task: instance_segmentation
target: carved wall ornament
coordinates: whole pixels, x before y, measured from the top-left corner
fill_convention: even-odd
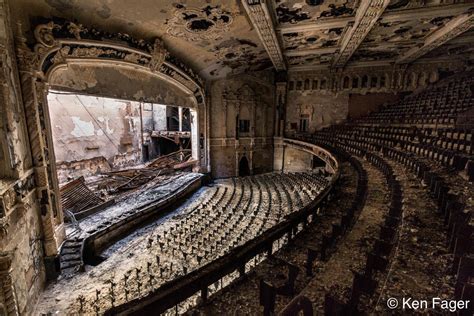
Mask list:
[[[42,24],[36,27],[34,31],[34,34],[35,38],[40,45],[43,45],[47,47],[52,47],[56,45],[56,40],[53,34],[53,30],[58,28],[58,26],[52,21],[51,21],[46,24]]]
[[[224,10],[218,5],[214,6],[208,5],[202,8],[188,8],[184,6],[178,6],[173,16],[168,22],[169,26],[167,30],[167,33],[175,37],[181,37],[191,41],[208,40],[216,40],[229,30],[229,26],[232,24],[233,20],[232,14]]]
[[[159,71],[166,58],[169,54],[167,50],[165,49],[163,41],[161,39],[157,38],[154,43],[153,50],[151,53],[151,59],[149,63],[149,64],[151,71],[155,72]]]
[[[77,25],[77,24],[71,22],[70,24],[69,22],[68,28],[67,26],[69,32],[76,38],[74,39],[81,40],[81,31],[82,33],[85,29],[82,25],[82,24]]]

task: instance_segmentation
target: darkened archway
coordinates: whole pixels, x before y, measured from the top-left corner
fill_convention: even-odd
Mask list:
[[[244,156],[240,159],[239,164],[239,176],[249,176],[250,174],[250,169],[248,159]]]

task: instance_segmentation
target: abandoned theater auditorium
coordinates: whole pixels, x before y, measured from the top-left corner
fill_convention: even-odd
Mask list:
[[[0,315],[282,315],[397,315],[406,313],[444,315],[474,315],[474,0],[4,0],[0,0]]]

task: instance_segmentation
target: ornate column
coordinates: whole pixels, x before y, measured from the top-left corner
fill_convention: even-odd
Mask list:
[[[251,107],[250,105],[251,113],[251,122],[252,126],[251,131],[251,137],[255,139],[256,133],[257,124],[256,120],[257,114],[256,116],[257,103],[254,99],[253,101],[250,101]]]
[[[11,255],[4,253],[0,253],[0,314],[11,315],[19,315],[18,307],[15,293],[11,275],[12,268],[11,267]]]

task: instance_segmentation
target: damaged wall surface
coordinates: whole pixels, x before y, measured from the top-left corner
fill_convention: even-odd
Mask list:
[[[166,122],[166,116],[153,115],[152,109],[167,108],[163,105],[141,104],[137,102],[81,95],[57,93],[48,93],[48,103],[52,127],[59,181],[63,182],[75,177],[93,175],[101,171],[108,171],[141,163],[142,157],[141,153],[142,137],[148,140],[154,127],[154,118],[160,122]]]
[[[52,124],[53,137],[55,145],[56,162],[67,162],[75,160],[88,159],[100,156],[110,159],[118,154],[130,152],[139,149],[141,133],[140,112],[140,106],[139,102],[133,102],[79,95],[48,94],[48,102]]]
[[[46,271],[45,267],[51,261],[46,257],[51,255],[49,246],[54,229],[55,235],[54,239],[60,242],[64,233],[62,226],[62,219],[60,215],[40,206],[40,199],[49,200],[48,193],[40,189],[41,182],[35,169],[40,166],[33,163],[26,119],[20,87],[20,81],[9,18],[9,11],[4,1],[0,0],[0,82],[3,86],[0,90],[0,282],[1,286],[0,295],[0,312],[10,315],[25,314],[35,303],[45,283],[46,277]]]

